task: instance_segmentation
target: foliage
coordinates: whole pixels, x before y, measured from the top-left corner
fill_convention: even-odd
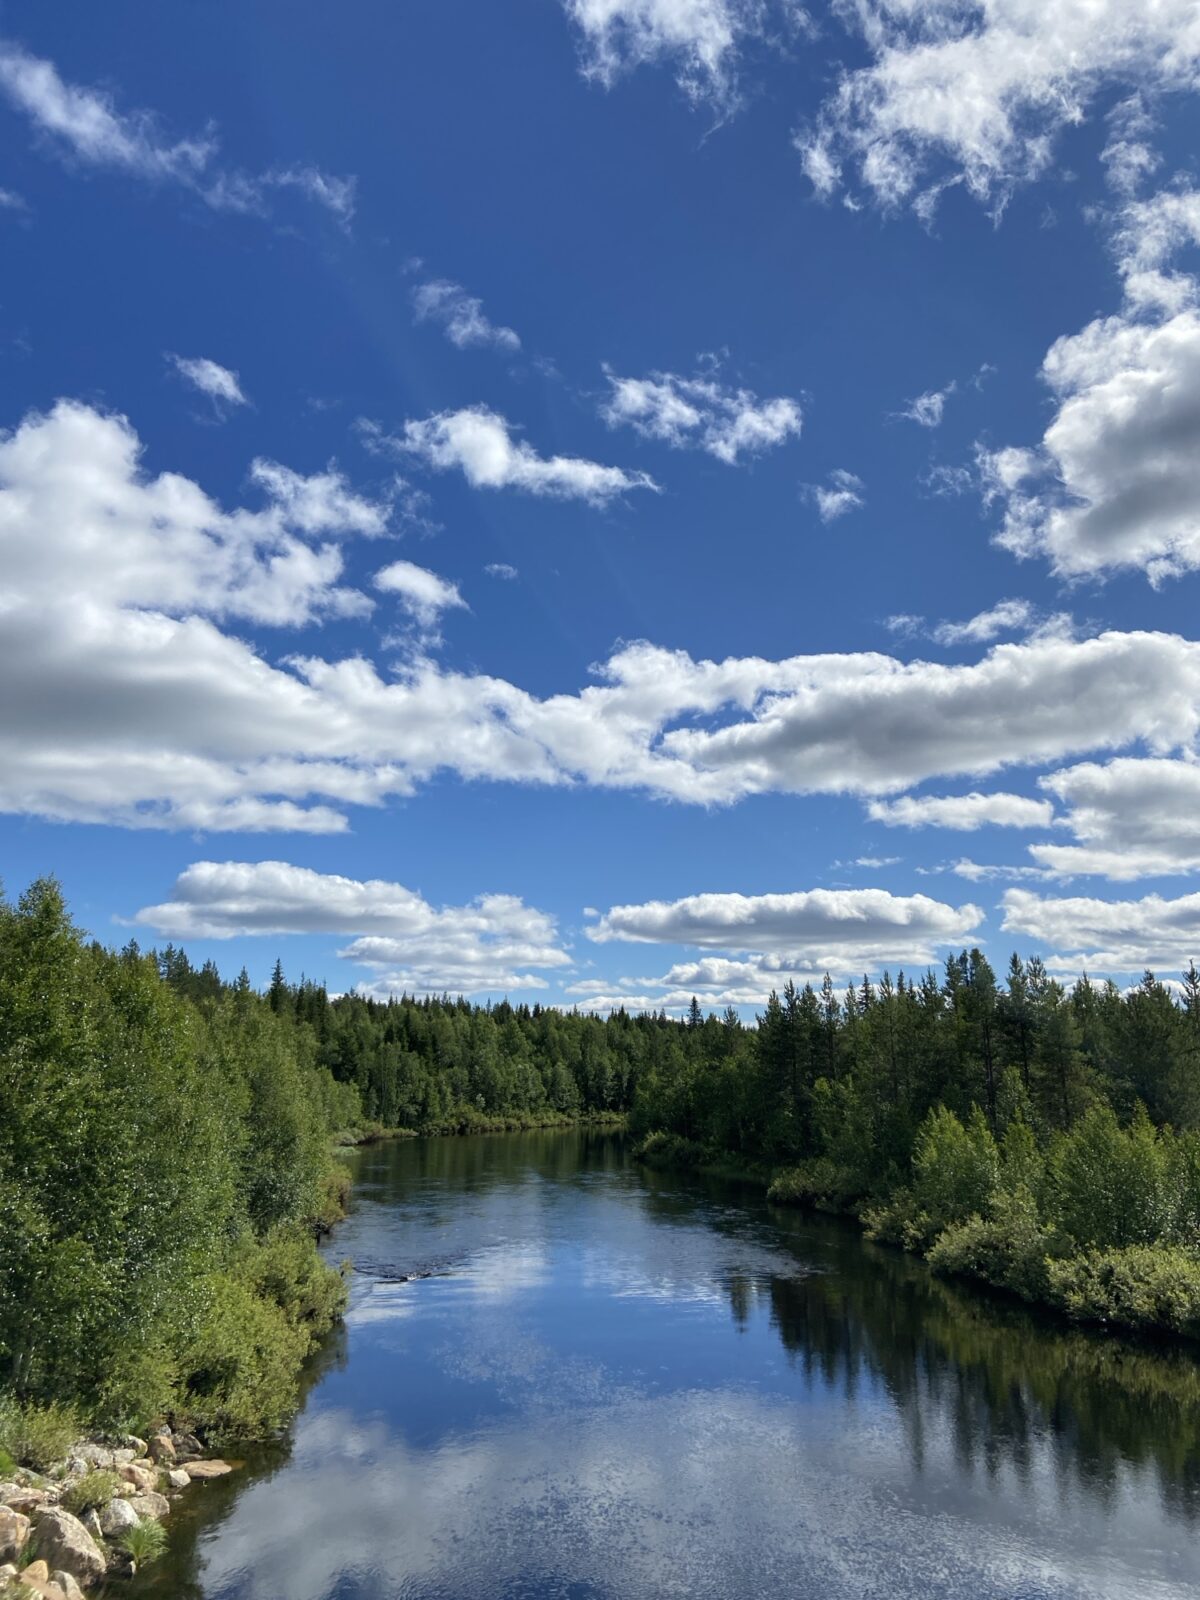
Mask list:
[[[103,1469],[92,1469],[71,1483],[61,1494],[60,1505],[77,1517],[81,1517],[89,1510],[99,1510],[108,1504],[126,1485],[117,1473]]]
[[[1040,1222],[1033,1194],[1023,1185],[1011,1191],[998,1190],[991,1196],[988,1216],[975,1214],[942,1230],[927,1255],[934,1272],[969,1277],[1009,1291],[1031,1302],[1048,1299],[1048,1256],[1054,1241]]]
[[[1050,1301],[1075,1319],[1108,1322],[1135,1329],[1164,1329],[1193,1338],[1200,1338],[1200,1260],[1191,1252],[1175,1247],[1135,1245],[1116,1249],[1088,1251],[1085,1255],[1048,1263]]]
[[[149,1518],[143,1518],[136,1524],[122,1531],[117,1537],[116,1542],[119,1548],[139,1567],[150,1565],[164,1554],[167,1544],[167,1533],[161,1523]]]
[[[22,1404],[11,1396],[0,1394],[0,1446],[15,1462],[42,1472],[64,1458],[82,1431],[81,1418],[74,1407],[57,1402],[42,1404],[33,1402]]]

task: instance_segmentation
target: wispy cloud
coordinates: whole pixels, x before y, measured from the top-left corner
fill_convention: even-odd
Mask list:
[[[469,294],[461,285],[445,279],[437,279],[417,285],[412,292],[412,301],[417,321],[431,321],[441,327],[447,339],[459,349],[489,346],[512,353],[520,349],[521,341],[514,329],[495,324],[485,315],[481,299]]]
[[[248,404],[248,398],[242,390],[238,373],[208,358],[186,358],[176,354],[169,354],[167,360],[178,374],[189,384],[210,399],[219,412],[226,405],[239,406]]]
[[[690,377],[656,370],[643,378],[622,377],[605,367],[610,393],[600,412],[610,427],[631,426],[638,434],[676,449],[697,448],[732,466],[744,455],[756,455],[800,435],[803,417],[799,401],[785,396],[760,401],[752,390],[720,384],[712,370]]]

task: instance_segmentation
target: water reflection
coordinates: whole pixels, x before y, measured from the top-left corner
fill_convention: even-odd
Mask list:
[[[952,1597],[963,1600],[1178,1597],[1196,1592],[1200,1376],[1190,1356],[1089,1336],[935,1281],[911,1258],[866,1245],[848,1225],[769,1210],[753,1193],[634,1170],[613,1136],[544,1134],[383,1145],[360,1154],[355,1212],[333,1243],[359,1265],[343,1345],[328,1350],[290,1444],[212,1489],[175,1530],[169,1564],[136,1595],[281,1600],[401,1596],[408,1600],[651,1596]]]

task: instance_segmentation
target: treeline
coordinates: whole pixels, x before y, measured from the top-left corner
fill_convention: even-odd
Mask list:
[[[617,1014],[608,1020],[537,1006],[499,1004],[483,1007],[455,997],[397,997],[382,1002],[352,994],[330,999],[323,985],[306,980],[291,985],[278,962],[265,1000],[274,1016],[298,1030],[314,1063],[338,1083],[356,1091],[363,1119],[387,1128],[404,1128],[419,1132],[456,1132],[509,1124],[517,1126],[620,1116],[631,1105],[639,1075],[666,1059],[669,1037],[679,1027],[663,1018]],[[202,1006],[226,991],[213,963],[196,970],[183,950],[170,946],[153,956],[168,986]],[[235,987],[250,985],[243,972]]]
[[[311,1040],[245,984],[215,988],[197,1003],[162,980],[157,960],[132,948],[118,954],[86,941],[72,924],[54,882],[32,885],[15,907],[0,900],[0,1392],[0,1454],[24,1451],[17,1441],[47,1427],[66,1438],[74,1421],[136,1428],[163,1416],[217,1433],[263,1434],[283,1421],[291,1407],[302,1362],[340,1312],[344,1291],[340,1276],[321,1263],[313,1235],[336,1214],[344,1173],[331,1160],[331,1133],[362,1118],[357,1093],[320,1066]]]
[[[1200,973],[1190,966],[1176,995],[1150,973],[1130,992],[1084,980],[1069,989],[1049,977],[1040,961],[1013,958],[1002,986],[978,949],[949,959],[942,977],[866,981],[838,995],[831,984],[772,995],[755,1031],[744,1029],[735,1013],[705,1018],[696,1003],[667,1069],[643,1076],[632,1118],[648,1160],[748,1167],[770,1176],[773,1199],[859,1213],[873,1236],[926,1254],[937,1270],[971,1276],[1084,1319],[1200,1335]]]

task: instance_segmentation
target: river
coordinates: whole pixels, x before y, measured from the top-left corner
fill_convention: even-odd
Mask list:
[[[234,1477],[193,1491],[173,1517],[170,1555],[128,1590],[132,1600],[691,1600],[1066,1600],[1177,1600],[1200,1593],[1200,1360],[1073,1330],[933,1279],[919,1263],[865,1242],[852,1225],[769,1208],[752,1190],[637,1169],[619,1135],[552,1133],[384,1143],[356,1153],[353,1207],[331,1248],[356,1264],[346,1328],[314,1366],[304,1408],[285,1446],[257,1453]]]

